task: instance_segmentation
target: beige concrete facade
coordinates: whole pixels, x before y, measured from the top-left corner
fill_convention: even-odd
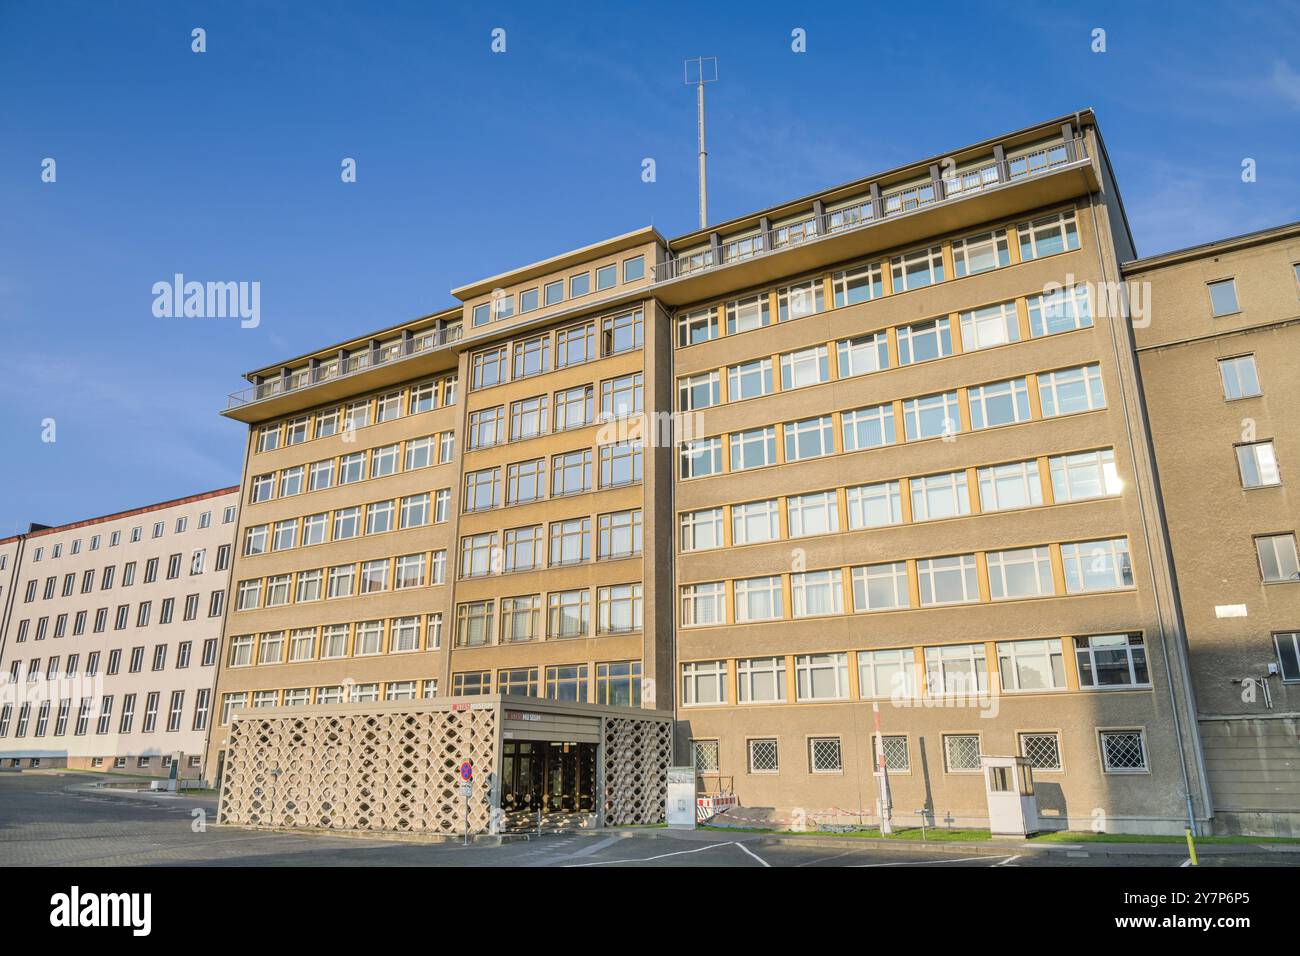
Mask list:
[[[254,372],[225,414],[250,425],[239,539],[218,692],[222,707],[314,705],[427,695],[515,692],[675,711],[678,762],[695,762],[703,787],[734,789],[742,804],[817,815],[876,814],[871,734],[877,706],[898,818],[980,823],[986,817],[979,754],[1027,754],[1034,758],[1045,825],[1172,833],[1209,815],[1168,554],[1127,321],[1107,298],[1133,248],[1094,117],[1084,111],[667,241],[649,228],[454,290],[462,306]],[[385,532],[383,503],[445,489],[446,520]],[[359,576],[367,562],[388,584],[370,594],[317,598],[314,572],[349,567]],[[363,401],[369,423],[391,406],[393,419],[318,439],[316,428]],[[404,467],[413,440],[451,433],[444,462]],[[330,461],[330,488],[299,493],[297,468]],[[339,486],[346,458],[361,453],[365,478]],[[306,518],[319,514],[323,542],[302,546]],[[321,653],[328,627],[343,651],[332,660]],[[439,397],[428,409],[410,403],[429,384]],[[216,760],[228,731],[218,721],[209,752]],[[639,478],[624,445],[641,437]],[[392,587],[406,556],[410,588]],[[377,527],[364,533],[370,504],[380,504]],[[442,560],[444,583],[427,573]]]
[[[1300,629],[1300,581],[1295,572],[1294,539],[1300,520],[1300,501],[1290,486],[1300,468],[1300,431],[1292,401],[1300,375],[1300,225],[1291,225],[1125,264],[1125,279],[1148,304],[1149,322],[1135,324],[1135,337],[1177,573],[1206,763],[1220,830],[1300,834],[1300,667],[1295,638]]]
[[[57,766],[167,774],[176,755],[181,754],[180,776],[199,777],[208,727],[214,713],[213,695],[238,501],[237,489],[228,488],[53,528],[36,526],[28,533],[0,543],[0,562],[6,564],[0,654],[0,764],[9,769]]]

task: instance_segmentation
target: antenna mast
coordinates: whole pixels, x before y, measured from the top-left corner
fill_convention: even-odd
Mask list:
[[[717,82],[718,77],[718,65],[716,57],[698,57],[684,61],[685,84],[697,86],[698,169],[699,177],[699,225],[701,229],[707,227],[707,151],[705,147],[704,90],[705,83]]]

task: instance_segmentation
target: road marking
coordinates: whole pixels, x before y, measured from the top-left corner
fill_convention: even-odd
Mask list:
[[[1021,855],[1014,855],[1003,861],[993,865],[998,866],[1004,866],[1011,865],[1015,860],[1019,859]]]
[[[855,865],[857,868],[876,867],[912,866],[967,862],[990,859],[984,855],[976,857],[934,860],[916,861],[904,861],[884,863],[859,864]]]
[[[863,848],[855,848],[825,857],[821,857],[811,860],[796,864],[796,868],[812,866],[861,852]]]
[[[1180,868],[1190,867],[1192,862],[1190,858],[1187,858],[1184,862],[1180,864]]]
[[[734,844],[747,854],[759,862],[764,867],[770,868],[770,864],[751,851],[741,842],[737,842]]]
[[[567,864],[565,868],[576,867],[585,867],[623,863],[633,863],[648,862],[679,855],[696,853],[727,846],[734,845],[730,842],[713,844],[703,847],[686,850],[676,851],[645,858],[590,862],[590,863]]]

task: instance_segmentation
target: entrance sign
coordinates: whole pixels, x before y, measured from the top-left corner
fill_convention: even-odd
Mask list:
[[[696,779],[695,768],[691,766],[683,767],[668,767],[667,775],[666,821],[669,827],[677,828],[694,829],[696,825]]]

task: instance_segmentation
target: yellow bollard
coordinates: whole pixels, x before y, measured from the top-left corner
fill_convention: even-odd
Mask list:
[[[1198,866],[1198,862],[1191,828],[1189,826],[1185,831],[1191,865]]]

